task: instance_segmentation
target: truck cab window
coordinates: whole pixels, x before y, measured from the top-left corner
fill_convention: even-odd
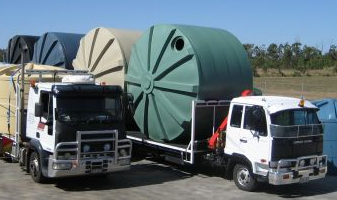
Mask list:
[[[52,120],[53,115],[52,102],[52,96],[48,93],[41,93],[41,101],[43,105],[43,112],[42,117],[43,117],[47,120]]]
[[[243,107],[242,105],[234,105],[233,108],[231,118],[230,125],[233,127],[240,128],[241,124],[242,115]]]
[[[243,124],[244,129],[246,129],[254,131],[258,131],[259,135],[262,136],[266,136],[267,134],[267,129],[266,118],[265,113],[262,107],[258,106],[245,106],[244,125]],[[254,114],[254,109],[259,109],[260,111],[259,115]]]

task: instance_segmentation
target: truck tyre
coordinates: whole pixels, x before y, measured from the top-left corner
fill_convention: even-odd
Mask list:
[[[255,178],[252,175],[250,168],[245,165],[241,164],[236,164],[233,170],[233,178],[236,185],[239,189],[246,191],[252,191],[256,188],[257,184],[257,182]]]
[[[33,180],[38,183],[42,183],[47,179],[43,176],[42,171],[41,164],[38,153],[37,154],[34,150],[30,155],[29,166],[30,173]]]

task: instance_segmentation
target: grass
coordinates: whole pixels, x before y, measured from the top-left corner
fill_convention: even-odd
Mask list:
[[[307,70],[307,71],[303,73],[293,69],[283,69],[280,71],[276,69],[272,69],[272,68],[265,71],[264,70],[260,68],[256,69],[258,76],[263,77],[289,77],[308,76],[336,76],[337,74],[337,66],[333,67],[332,67],[321,69],[315,69]]]
[[[254,77],[254,87],[261,89],[264,95],[269,95],[288,96],[300,98],[302,95],[306,98],[304,99],[313,100],[325,98],[337,98],[337,76],[304,76],[302,77]]]

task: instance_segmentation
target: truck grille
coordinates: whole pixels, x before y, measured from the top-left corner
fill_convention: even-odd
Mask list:
[[[107,158],[111,158],[115,156],[116,141],[118,140],[117,135],[117,131],[106,131],[102,132],[102,131],[98,132],[98,133],[94,131],[78,131],[78,136],[77,134],[80,153],[80,159],[88,159]]]

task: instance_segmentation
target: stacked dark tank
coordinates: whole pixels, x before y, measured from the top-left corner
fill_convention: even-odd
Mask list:
[[[75,59],[79,46],[80,39],[85,35],[79,34],[69,33],[47,32],[40,37],[36,36],[19,35],[15,36],[9,40],[5,59],[6,62],[12,64],[21,64],[21,56],[23,52],[23,62],[25,63],[32,62],[36,64],[50,65],[63,68],[73,70],[72,60]]]
[[[35,42],[40,38],[38,36],[22,35],[17,35],[15,36],[9,40],[8,45],[6,52],[6,55],[5,60],[7,63],[16,64],[20,64],[21,62],[21,56],[23,52],[23,62],[26,63],[31,61],[34,51],[34,46]]]
[[[34,54],[32,60],[33,63],[46,65],[50,65],[59,67],[72,70],[73,68],[72,62],[76,55],[79,45],[80,39],[85,35],[79,34],[67,33],[49,32],[41,36],[39,40],[35,43],[34,48]]]

